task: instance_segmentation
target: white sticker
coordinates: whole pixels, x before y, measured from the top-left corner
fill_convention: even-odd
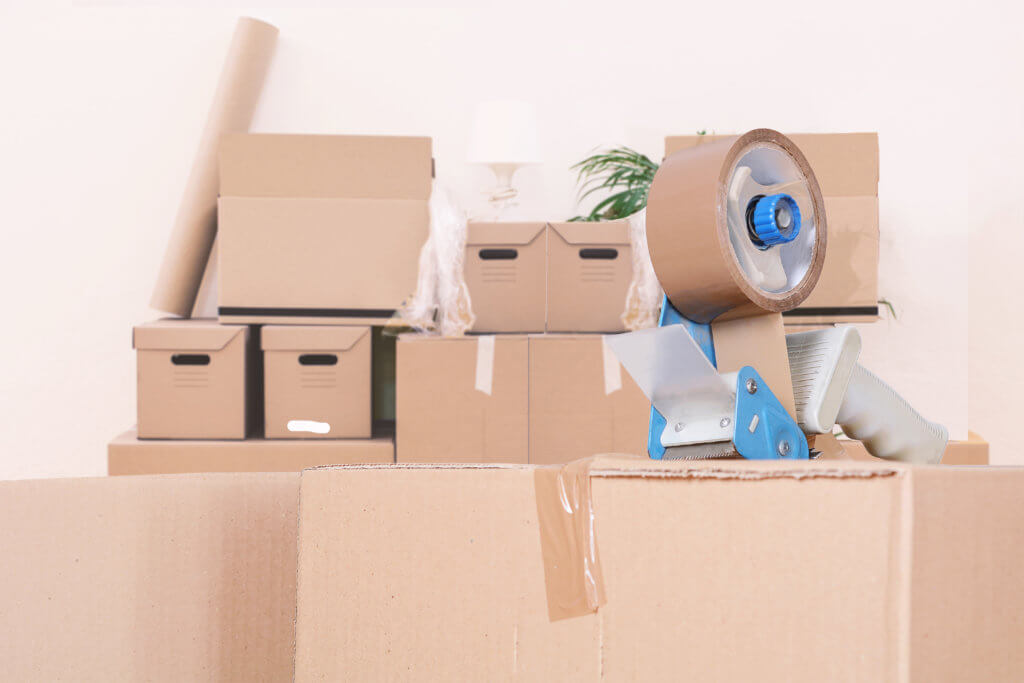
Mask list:
[[[493,372],[495,345],[495,338],[493,335],[477,337],[477,350],[475,384],[475,389],[488,395],[492,394]]]
[[[606,337],[602,336],[603,365],[604,375],[605,395],[610,394],[622,388],[621,370],[621,366],[617,357],[608,344]]]
[[[319,434],[326,434],[330,432],[330,427],[329,423],[310,420],[290,420],[287,424],[287,429],[291,432],[303,432]]]

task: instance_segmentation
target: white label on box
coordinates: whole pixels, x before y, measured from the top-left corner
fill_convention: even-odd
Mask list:
[[[330,432],[330,427],[329,423],[310,420],[289,420],[287,424],[287,429],[291,432],[303,432],[319,434],[326,434]]]

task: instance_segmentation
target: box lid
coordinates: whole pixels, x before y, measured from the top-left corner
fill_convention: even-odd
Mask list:
[[[229,325],[219,324],[213,320],[175,320],[169,319],[147,323],[133,328],[132,342],[133,348],[140,350],[195,350],[216,351],[222,349],[238,335],[247,331],[247,327],[243,325]]]
[[[312,351],[346,351],[371,331],[368,326],[312,326],[263,326],[261,336],[261,345],[263,350]]]
[[[629,246],[630,242],[628,224],[627,220],[618,220],[602,222],[555,222],[549,223],[551,229],[567,243],[576,245],[591,244],[603,244]]]
[[[469,222],[467,226],[467,246],[498,245],[526,245],[532,243],[546,226],[545,222]]]
[[[252,134],[231,134],[222,139],[220,150],[220,196],[392,199],[428,199],[431,192],[433,168],[430,137]]]

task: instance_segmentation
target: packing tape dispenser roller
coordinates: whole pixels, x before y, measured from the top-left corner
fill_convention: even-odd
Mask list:
[[[649,192],[646,221],[651,260],[665,296],[658,328],[607,337],[608,343],[652,403],[648,448],[651,458],[707,458],[740,456],[752,459],[805,459],[811,456],[806,434],[830,433],[838,421],[852,437],[861,439],[874,456],[917,462],[938,462],[946,443],[946,429],[922,419],[902,398],[857,364],[861,339],[854,328],[830,328],[784,337],[780,314],[797,306],[809,296],[821,274],[827,242],[827,221],[820,187],[807,160],[792,141],[774,130],[758,129],[737,137],[701,144],[669,156],[657,171]],[[735,360],[737,344],[745,361],[733,372],[720,371],[725,350]],[[786,371],[772,375],[777,385],[771,388],[758,371],[761,362],[764,371],[780,362]],[[752,324],[755,318],[775,315],[767,324]]]

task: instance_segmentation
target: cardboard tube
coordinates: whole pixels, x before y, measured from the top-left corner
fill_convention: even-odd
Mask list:
[[[150,303],[152,308],[185,317],[191,314],[203,277],[216,232],[216,210],[218,191],[218,148],[222,136],[228,133],[247,131],[267,73],[278,35],[277,28],[255,19],[242,17],[238,21],[168,244]]]
[[[696,322],[707,323],[727,313],[733,318],[767,312],[779,312],[795,308],[808,296],[819,278],[824,262],[827,232],[824,203],[818,183],[806,159],[794,143],[780,133],[767,129],[757,129],[738,137],[731,137],[677,151],[666,159],[657,172],[650,188],[647,210],[647,238],[654,270],[668,298],[683,315]],[[766,291],[751,283],[742,270],[730,242],[727,215],[728,184],[740,160],[746,153],[763,147],[778,149],[795,164],[806,183],[815,218],[815,237],[809,266],[802,279],[787,291],[776,293]]]

